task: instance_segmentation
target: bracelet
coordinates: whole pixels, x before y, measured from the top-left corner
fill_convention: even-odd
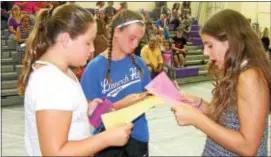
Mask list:
[[[204,99],[200,98],[200,102],[197,106],[197,108],[200,108],[202,104],[203,100]]]

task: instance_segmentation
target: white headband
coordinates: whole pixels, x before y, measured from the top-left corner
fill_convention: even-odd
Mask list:
[[[117,26],[115,27],[120,28],[127,25],[135,23],[140,23],[144,24],[146,22],[142,20],[131,20],[133,21],[129,21],[124,23]]]

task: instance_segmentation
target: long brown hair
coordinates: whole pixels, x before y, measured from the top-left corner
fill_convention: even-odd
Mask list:
[[[143,16],[138,12],[136,12],[126,9],[128,10],[124,10],[115,15],[110,24],[110,31],[109,29],[110,34],[109,45],[108,60],[106,76],[105,76],[108,81],[109,82],[111,83],[112,82],[110,78],[111,66],[112,58],[112,54],[113,44],[112,46],[114,34],[114,29],[118,26],[127,22],[135,20],[144,20]],[[134,54],[133,53],[129,55],[132,62],[140,72],[141,78],[143,75],[143,71],[137,63],[136,63]],[[125,29],[125,28],[130,25],[126,25],[119,28],[121,30]],[[144,26],[144,23],[137,22],[141,25]]]
[[[215,87],[212,92],[213,94],[213,98],[211,103],[208,108],[209,108],[209,115],[213,120],[218,121],[223,111],[229,107],[237,108],[237,90],[238,78],[241,72],[242,72],[248,68],[252,68],[257,70],[257,72],[262,73],[263,77],[258,79],[268,82],[269,90],[271,89],[271,81],[270,62],[267,57],[264,51],[263,47],[259,38],[250,26],[248,21],[243,15],[236,11],[228,9],[219,12],[214,15],[205,23],[200,32],[202,34],[206,34],[211,36],[215,38],[220,41],[228,41],[229,45],[229,48],[225,55],[224,61],[225,59],[224,67],[222,71],[217,68],[213,63],[210,63],[209,68],[209,73],[213,76],[215,81],[214,85]],[[248,63],[244,67],[243,63]]]
[[[18,80],[19,95],[24,95],[25,90],[29,77],[29,76],[32,71],[32,64],[38,59],[47,51],[49,47],[53,46],[55,44],[57,35],[62,32],[68,32],[70,36],[73,40],[78,36],[86,32],[89,24],[94,22],[92,15],[86,10],[76,5],[72,4],[66,4],[68,5],[63,5],[56,8],[54,7],[50,9],[43,9],[37,14],[37,18],[35,22],[35,25],[26,42],[26,55],[23,61],[23,70],[21,75]]]

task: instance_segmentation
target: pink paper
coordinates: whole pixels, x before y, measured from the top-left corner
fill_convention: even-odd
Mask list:
[[[157,76],[145,87],[148,91],[154,95],[158,96],[167,100],[172,106],[181,104],[182,103],[190,104],[192,105],[196,105],[195,102],[190,102],[187,100],[186,100],[184,96],[183,97],[180,91],[178,91],[178,90],[174,84],[166,74],[165,72],[162,72]]]
[[[112,111],[113,107],[113,106],[112,102],[107,99],[104,99],[104,101],[96,107],[93,113],[91,113],[93,114],[89,116],[89,120],[90,124],[96,128],[98,128],[101,124],[102,123],[101,116],[102,114]]]
[[[168,77],[165,72],[162,72],[152,80],[145,88],[152,93],[152,94],[163,98],[170,102],[171,104],[176,105],[180,104],[182,98],[180,93],[177,88],[176,88],[174,84]]]

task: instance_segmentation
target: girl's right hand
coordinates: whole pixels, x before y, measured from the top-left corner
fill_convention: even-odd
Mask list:
[[[114,128],[110,129],[106,131],[108,136],[107,141],[110,146],[123,146],[128,142],[131,132],[132,127],[133,129],[133,124],[129,123],[131,124],[129,124],[118,126]]]

